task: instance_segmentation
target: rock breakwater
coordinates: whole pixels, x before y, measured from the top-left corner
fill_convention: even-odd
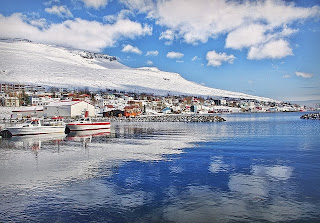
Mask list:
[[[122,122],[120,121],[126,122],[124,121],[131,122],[221,122],[226,121],[225,119],[219,116],[213,115],[163,115],[159,116],[142,116],[127,118],[122,117],[120,118],[110,118],[110,121],[117,121]]]
[[[308,114],[303,115],[299,118],[303,119],[307,119],[320,120],[320,113],[310,113]]]

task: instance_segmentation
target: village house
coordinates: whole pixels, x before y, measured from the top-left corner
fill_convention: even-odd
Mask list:
[[[50,87],[47,94],[45,88],[39,85],[29,85],[0,83],[0,106],[17,107],[21,105],[45,106],[43,114],[49,116],[61,115],[68,117],[72,117],[84,115],[113,116],[119,116],[123,115],[130,116],[134,116],[142,114],[154,114],[165,113],[186,114],[194,113],[201,114],[227,112],[275,112],[298,111],[303,111],[306,107],[283,102],[264,102],[251,99],[229,98],[217,98],[207,97],[206,100],[201,97],[191,96],[156,96],[152,94],[144,94],[109,91],[104,93],[100,91],[81,94],[85,91],[70,90],[63,88]],[[21,109],[17,109],[16,116],[23,117],[37,115],[41,114],[41,111],[36,111],[28,107],[25,112]],[[59,104],[62,99],[65,102]],[[84,104],[79,102],[86,102]]]
[[[102,97],[96,97],[95,100],[95,105],[97,108],[101,108],[103,109],[106,105],[110,104],[110,100],[109,99],[105,99]]]
[[[216,106],[226,106],[227,105],[227,101],[224,99],[215,99],[217,100],[213,100]]]
[[[1,83],[0,86],[0,92],[21,92],[25,90],[25,85],[23,84],[15,84],[5,83]]]
[[[129,117],[134,117],[141,114],[142,112],[141,108],[139,106],[135,105],[131,106],[128,106],[124,107],[124,116]]]
[[[4,105],[2,106],[9,107],[19,107],[20,105],[19,98],[17,97],[11,97],[7,96],[7,97],[2,98],[2,102],[0,102]]]
[[[46,92],[46,91],[45,87],[44,87],[40,85],[25,85],[24,88],[25,91],[28,92],[32,92],[38,94],[42,94]]]
[[[108,94],[104,96],[106,97],[104,98],[111,100],[113,100],[117,97],[113,94]]]
[[[31,102],[32,106],[42,106],[50,104],[50,103],[60,101],[60,98],[52,98],[51,95],[43,94],[45,95],[33,96],[31,98]]]

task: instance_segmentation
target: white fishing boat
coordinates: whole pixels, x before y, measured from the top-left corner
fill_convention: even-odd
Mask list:
[[[53,119],[47,122],[45,122],[42,120],[37,119],[33,119],[27,121],[22,124],[13,127],[9,127],[4,130],[7,137],[14,136],[38,135],[45,134],[60,133],[64,133],[65,131],[65,125],[62,121],[57,119]]]
[[[72,122],[67,124],[66,129],[67,127],[67,131],[80,131],[95,130],[106,129],[110,129],[110,122],[92,122],[90,118],[84,118],[77,121]]]

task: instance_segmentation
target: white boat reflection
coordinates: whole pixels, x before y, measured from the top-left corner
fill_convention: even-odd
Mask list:
[[[98,129],[100,130],[96,130],[78,131],[72,131],[67,135],[67,139],[69,140],[78,141],[83,141],[85,139],[90,139],[91,142],[92,137],[98,136],[96,137],[106,136],[110,136],[111,134],[111,130],[109,129]]]
[[[49,143],[52,144],[58,144],[62,141],[64,140],[66,135],[63,133],[53,133],[55,134],[41,135],[29,135],[19,136],[13,137],[7,140],[6,141],[8,145],[12,145],[9,148],[13,147],[18,149],[21,148],[25,148],[29,149],[30,148],[33,150],[39,150],[43,144]]]

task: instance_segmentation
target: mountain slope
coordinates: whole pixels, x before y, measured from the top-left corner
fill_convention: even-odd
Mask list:
[[[157,95],[178,94],[230,97],[239,98],[247,98],[265,101],[273,101],[272,99],[254,96],[245,94],[206,87],[183,79],[179,74],[161,71],[156,68],[141,68],[135,69],[127,67],[118,62],[115,58],[107,55],[67,49],[59,47],[34,43],[26,41],[0,40],[0,70],[1,68],[0,82],[7,82],[33,84],[38,84],[51,86],[75,88],[88,87],[94,89],[114,89],[135,92],[153,93]]]

